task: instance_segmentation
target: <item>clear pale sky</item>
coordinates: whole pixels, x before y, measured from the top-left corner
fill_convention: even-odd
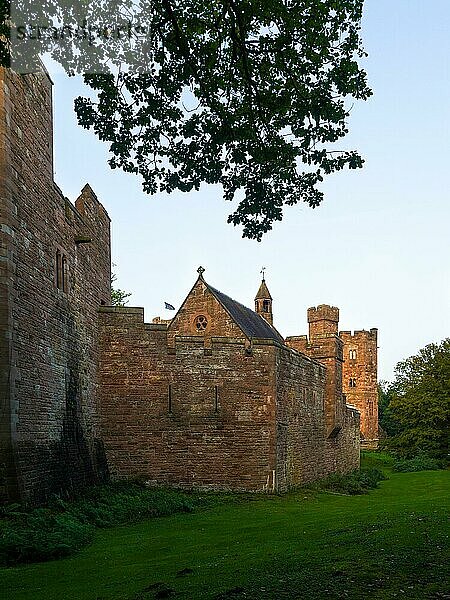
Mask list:
[[[283,221],[259,243],[242,239],[240,230],[226,223],[226,217],[234,208],[223,200],[219,187],[205,186],[197,193],[147,196],[142,191],[138,177],[109,169],[107,147],[77,125],[72,102],[77,95],[89,93],[78,78],[70,78],[50,68],[54,82],[55,181],[72,201],[88,181],[112,218],[112,250],[118,287],[133,293],[129,306],[144,306],[146,322],[158,315],[167,318],[174,314],[164,310],[164,300],[178,307],[195,280],[197,266],[204,265],[206,281],[250,307],[259,286],[261,266],[266,266],[266,279],[274,301],[274,323],[284,336],[307,333],[306,309],[322,302],[340,307],[340,330],[379,328],[379,379],[392,379],[395,364],[431,342],[437,342],[450,335],[450,205],[449,201],[450,7],[449,0],[367,0],[362,34],[369,57],[364,63],[374,95],[369,101],[355,104],[350,121],[350,133],[338,147],[359,150],[366,159],[364,169],[332,175],[323,186],[326,197],[322,206],[313,210],[303,204],[286,209]]]

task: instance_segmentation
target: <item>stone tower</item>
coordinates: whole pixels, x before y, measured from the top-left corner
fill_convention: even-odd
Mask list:
[[[332,437],[338,433],[343,425],[345,403],[342,392],[342,376],[343,344],[338,335],[339,309],[328,305],[320,305],[308,309],[307,316],[309,327],[310,356],[318,360],[327,367],[325,399],[325,416],[328,436]]]
[[[103,478],[106,470],[98,426],[97,384],[98,339],[98,306],[110,303],[110,219],[91,188],[86,184],[75,204],[66,199],[53,180],[52,83],[47,73],[20,75],[9,69],[0,68],[0,242],[2,259],[0,263],[0,500],[21,500],[38,503],[54,493],[73,490]]]
[[[342,390],[343,343],[338,334],[339,308],[327,305],[308,308],[307,315],[309,327],[309,336],[295,336],[286,338],[286,343],[291,347],[315,359],[327,367],[326,376],[324,405],[327,436],[333,438],[338,435],[344,424],[345,400]]]
[[[255,297],[255,312],[259,314],[264,318],[273,326],[272,299],[269,291],[265,281],[264,274],[258,291]]]
[[[377,380],[377,329],[373,328],[369,331],[363,330],[352,333],[348,331],[340,331],[340,336],[344,343],[343,386],[343,390],[347,398],[348,403],[355,406],[361,413],[361,442],[364,447],[376,447],[378,440],[378,403]]]

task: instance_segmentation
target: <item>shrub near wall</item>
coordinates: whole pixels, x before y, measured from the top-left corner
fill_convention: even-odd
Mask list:
[[[90,488],[74,501],[67,501],[56,497],[49,507],[25,511],[18,505],[10,505],[0,510],[0,565],[9,565],[21,563],[51,560],[68,556],[80,550],[92,541],[96,528],[103,528],[136,522],[148,518],[192,511],[196,508],[256,500],[262,497],[258,494],[221,494],[196,492],[191,493],[170,489],[148,488],[136,483],[124,482]],[[378,482],[386,478],[380,470],[373,468],[364,468],[345,475],[335,474],[323,480],[307,486],[311,489],[351,495],[363,494],[378,486]]]
[[[82,523],[73,515],[65,513],[55,515],[50,509],[36,509],[30,513],[10,512],[0,523],[0,565],[6,565],[55,559],[67,556],[79,550],[91,542],[94,534],[94,527],[87,523]]]
[[[147,518],[172,514],[178,512],[191,512],[196,504],[207,503],[207,499],[174,490],[148,489],[138,484],[128,483],[118,483],[109,485],[92,487],[72,503],[55,497],[50,507],[26,511],[18,505],[10,505],[0,510],[0,565],[8,565],[26,562],[43,561],[64,557],[76,552],[92,541],[96,527],[100,528],[135,522]]]
[[[392,468],[394,472],[414,472],[428,470],[438,470],[446,467],[445,461],[433,458],[423,454],[422,454],[410,459],[398,459],[394,461]]]
[[[322,480],[308,486],[314,489],[328,491],[342,494],[353,495],[366,494],[371,489],[377,488],[380,481],[388,479],[386,475],[380,470],[376,468],[361,468],[363,469],[353,471],[347,474],[341,474],[335,473]]]

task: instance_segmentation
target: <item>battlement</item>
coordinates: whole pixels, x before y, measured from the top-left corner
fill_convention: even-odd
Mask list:
[[[106,306],[104,305],[97,308],[102,317],[102,321],[103,325],[122,334],[130,328],[134,328],[151,332],[167,332],[171,320],[164,321],[158,317],[154,318],[152,323],[145,322],[144,317],[144,308],[140,307],[118,306]],[[246,340],[244,334],[233,336],[222,336],[218,335],[207,337],[200,335],[176,334],[173,338],[172,343],[168,340],[168,348],[173,351],[183,346],[183,344],[199,344],[211,349],[214,345],[218,347],[222,345],[236,344],[241,346],[246,349],[248,355],[251,355],[251,348],[271,346],[281,348],[285,347],[276,340],[254,337],[250,342]]]
[[[339,337],[341,337],[343,341],[348,342],[353,341],[357,342],[358,341],[373,339],[376,341],[378,332],[378,328],[372,328],[369,330],[355,330],[352,334],[352,331],[339,331]]]
[[[152,324],[156,324],[165,325],[166,327],[167,328],[170,323],[171,323],[172,319],[164,319],[158,316],[152,319]]]
[[[338,323],[339,319],[339,309],[336,307],[324,304],[321,304],[316,307],[312,307],[308,308],[307,313],[307,317],[308,323],[313,323],[319,321],[325,320],[332,321]]]
[[[285,338],[285,341],[288,342],[296,342],[303,343],[303,342],[307,343],[308,341],[308,336],[306,335],[300,335],[296,336],[289,336]]]
[[[322,337],[336,336],[338,332],[339,308],[323,304],[316,307],[307,308],[307,318],[309,326],[309,337],[310,341],[317,338]]]
[[[109,313],[119,315],[131,315],[134,321],[138,323],[144,323],[144,308],[140,307],[116,306],[101,306],[97,309],[102,313]]]

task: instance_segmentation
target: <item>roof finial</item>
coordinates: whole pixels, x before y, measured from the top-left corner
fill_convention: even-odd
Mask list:
[[[199,272],[199,277],[203,278],[203,274],[205,270],[202,266],[198,266],[200,267],[197,270],[198,274]]]
[[[260,272],[262,275],[262,281],[265,281],[265,273],[266,267],[262,267],[261,271]]]

